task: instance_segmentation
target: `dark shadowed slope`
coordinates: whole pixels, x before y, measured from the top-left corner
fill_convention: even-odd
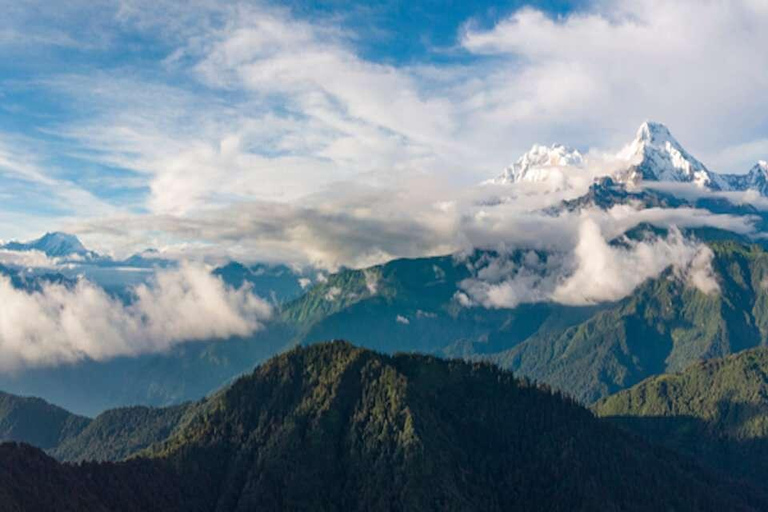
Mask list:
[[[10,496],[8,503],[46,503],[50,492],[72,499],[80,496],[111,505],[149,477],[162,496],[145,510],[432,510],[621,511],[672,510],[678,511],[764,510],[768,504],[757,492],[699,468],[695,464],[604,423],[572,401],[520,381],[494,366],[410,355],[384,356],[339,341],[297,349],[275,358],[212,397],[195,405],[195,411],[168,440],[145,451],[150,460],[135,459],[126,463],[77,466],[58,465],[35,450],[13,447],[0,451],[0,467],[10,468],[0,475],[0,496]],[[150,491],[141,487],[127,504],[143,503]],[[45,478],[46,486],[37,489],[28,484],[36,478]],[[114,510],[135,510],[125,505]]]
[[[41,399],[30,397],[22,397],[0,392],[0,441],[23,441],[45,449],[53,448],[65,439],[79,434],[90,422],[89,418],[75,415],[61,408],[48,403]]]
[[[597,403],[594,409],[599,415],[679,451],[696,457],[703,463],[735,475],[750,479],[765,487],[768,480],[768,349],[759,348],[728,357],[696,364],[679,374],[654,377]]]

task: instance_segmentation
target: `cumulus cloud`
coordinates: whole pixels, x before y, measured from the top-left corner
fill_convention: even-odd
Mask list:
[[[643,119],[656,118],[669,124],[692,151],[719,163],[732,158],[737,171],[746,171],[737,160],[754,157],[765,147],[764,112],[768,111],[768,31],[763,30],[768,14],[760,1],[639,0],[597,1],[557,18],[527,6],[487,28],[468,23],[457,35],[459,60],[442,59],[440,64],[371,61],[358,51],[355,40],[365,34],[345,33],[323,21],[303,19],[264,3],[131,0],[101,11],[100,21],[157,42],[151,53],[164,55],[155,67],[58,74],[26,85],[73,109],[44,132],[69,148],[71,158],[85,161],[79,177],[87,187],[52,178],[45,159],[30,159],[0,140],[0,168],[15,179],[67,192],[66,204],[83,203],[103,169],[124,171],[109,178],[110,197],[140,197],[125,210],[103,212],[97,220],[77,213],[68,225],[107,248],[128,254],[146,246],[158,246],[168,257],[217,256],[315,265],[322,268],[363,267],[398,257],[428,256],[481,248],[505,251],[522,248],[572,254],[569,271],[575,272],[583,214],[546,215],[541,209],[579,195],[610,163],[592,151],[587,169],[562,169],[555,183],[499,187],[467,187],[497,173],[534,142],[605,148],[623,145]],[[719,215],[693,208],[636,210],[632,205],[585,213],[608,241],[643,221],[666,228],[712,226],[747,234],[753,231],[750,218]],[[477,292],[498,304],[551,297],[557,287],[539,281],[535,264],[515,274],[514,286]]]
[[[577,305],[617,300],[627,295],[645,280],[659,275],[662,271],[671,266],[677,271],[683,273],[695,264],[691,283],[707,293],[718,289],[712,283],[711,270],[708,266],[713,253],[705,246],[686,241],[678,230],[673,230],[666,239],[658,238],[650,241],[636,242],[629,241],[627,247],[613,247],[606,242],[596,222],[584,221],[581,227],[579,243],[574,252],[576,263],[575,271],[554,289],[551,296],[552,300],[560,303]]]
[[[712,251],[705,245],[688,240],[674,227],[666,238],[657,237],[640,241],[624,239],[618,244],[610,244],[605,238],[597,222],[589,218],[581,220],[578,243],[572,252],[551,254],[544,258],[531,251],[514,260],[504,255],[483,264],[474,277],[461,282],[462,291],[456,298],[463,307],[479,305],[490,308],[511,308],[520,304],[550,301],[571,305],[585,305],[618,300],[628,295],[645,280],[658,276],[670,266],[679,277],[706,294],[715,293],[720,289],[711,267]]]
[[[0,275],[0,300],[4,305],[0,312],[0,369],[5,371],[28,367],[74,362],[83,359],[103,360],[115,357],[165,351],[177,344],[187,341],[217,339],[249,335],[262,327],[262,322],[272,314],[268,303],[255,296],[246,288],[235,290],[226,287],[223,282],[201,267],[186,264],[175,270],[159,272],[151,284],[135,287],[133,301],[128,304],[119,301],[85,279],[81,279],[72,287],[54,283],[43,284],[40,291],[27,291],[14,288],[9,278]]]
[[[59,264],[58,260],[54,258],[50,258],[43,252],[34,250],[30,251],[13,251],[4,249],[0,249],[0,264],[28,268],[54,268]]]

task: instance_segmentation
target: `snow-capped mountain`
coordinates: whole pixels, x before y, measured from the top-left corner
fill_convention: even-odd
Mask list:
[[[498,184],[506,184],[520,182],[534,182],[549,181],[557,170],[567,167],[582,167],[585,159],[579,151],[559,144],[554,144],[551,146],[535,145],[512,165],[506,168],[500,176],[488,182]]]
[[[88,259],[93,259],[99,256],[95,253],[87,249],[76,236],[70,234],[59,232],[47,233],[38,239],[27,242],[20,242],[14,241],[1,245],[0,248],[13,251],[39,251],[53,258],[65,258],[78,257]]]
[[[725,185],[722,189],[735,191],[754,190],[764,196],[768,196],[768,162],[764,161],[759,161],[748,173],[743,175],[729,174],[720,175],[720,176]]]
[[[652,122],[644,122],[638,130],[635,139],[621,150],[617,156],[618,161],[627,161],[629,167],[619,172],[617,178],[622,182],[637,183],[641,181],[691,182],[699,186],[717,190],[721,189],[721,180],[702,163],[685,150],[681,145],[672,135],[667,127],[660,123]]]
[[[660,123],[648,121],[640,126],[633,141],[626,145],[612,160],[619,165],[611,165],[602,176],[610,177],[615,183],[637,185],[644,181],[691,183],[699,187],[715,191],[739,191],[754,190],[768,197],[768,163],[760,160],[748,174],[722,174],[712,171],[682,147],[666,126]],[[489,183],[508,184],[523,182],[563,181],[564,173],[585,168],[588,161],[581,153],[566,146],[556,144],[549,147],[536,145]],[[591,165],[592,170],[598,166]]]

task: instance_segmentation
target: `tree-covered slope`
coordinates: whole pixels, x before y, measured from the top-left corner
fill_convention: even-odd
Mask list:
[[[754,480],[764,486],[768,476],[768,348],[758,348],[727,357],[695,364],[681,373],[654,377],[599,402],[594,407],[596,413],[631,430],[645,435],[674,449],[697,457],[704,463],[736,475]]]
[[[676,511],[765,510],[768,502],[756,488],[734,482],[600,420],[573,401],[517,379],[492,365],[412,355],[385,356],[338,341],[296,349],[273,359],[210,398],[197,403],[169,439],[146,450],[144,456],[121,463],[61,465],[33,448],[13,444],[0,446],[0,510],[183,510],[187,511],[288,510],[417,510]]]
[[[198,417],[150,453],[171,463],[181,472],[185,502],[209,510],[312,510],[714,510],[747,508],[763,504],[745,488],[742,499],[726,480],[706,473],[685,460],[604,425],[577,404],[520,381],[493,366],[409,355],[385,356],[338,342],[297,349],[273,359],[210,400]]]
[[[336,338],[349,339],[367,348],[392,353],[398,351],[417,351],[454,356],[491,353],[510,348],[535,334],[556,332],[588,318],[601,307],[569,307],[551,303],[525,304],[513,309],[464,308],[455,298],[463,281],[476,275],[478,270],[498,256],[491,253],[477,252],[463,259],[453,256],[397,260],[364,270],[345,270],[330,276],[327,281],[313,287],[302,297],[286,305],[281,314],[282,320],[296,331],[296,342],[307,343]],[[521,251],[510,256],[512,261],[519,260],[528,252]]]
[[[502,366],[565,390],[584,402],[589,403],[631,386],[652,375],[681,370],[696,361],[723,356],[764,344],[768,338],[768,253],[758,246],[747,246],[733,242],[711,243],[714,253],[713,268],[720,287],[720,292],[707,295],[677,279],[669,272],[642,285],[631,295],[614,306],[596,313],[593,317],[556,335],[534,336],[509,350],[491,356],[492,360]]]
[[[68,461],[117,461],[139,452],[153,443],[166,439],[182,421],[190,406],[180,405],[163,408],[155,408],[140,406],[113,409],[106,411],[98,416],[76,435],[67,437],[49,450],[50,454],[61,460]]]
[[[37,448],[25,444],[5,443],[0,445],[0,512],[141,512],[178,510],[179,486],[176,475],[155,461],[137,460],[119,464],[105,463],[89,463],[78,465],[61,464]]]
[[[46,449],[55,447],[65,439],[75,436],[88,426],[90,419],[72,414],[64,409],[53,405],[39,398],[18,396],[0,392],[0,441],[22,441]]]
[[[178,426],[183,424],[187,415],[193,415],[193,406],[189,404],[160,408],[137,406],[108,410],[93,419],[76,415],[38,398],[22,397],[0,392],[0,441],[17,441],[32,445],[63,461],[118,461],[144,449],[153,443],[166,439]]]

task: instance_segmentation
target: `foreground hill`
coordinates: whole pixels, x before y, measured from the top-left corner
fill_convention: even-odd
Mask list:
[[[570,400],[520,381],[493,366],[410,355],[386,356],[339,342],[297,349],[275,358],[212,397],[193,406],[195,411],[167,440],[143,452],[147,458],[116,464],[59,465],[36,450],[16,445],[4,446],[0,455],[0,495],[6,508],[49,510],[50,495],[93,499],[91,509],[136,510],[138,502],[146,510],[550,510],[692,510],[760,510],[768,507],[768,501],[754,490],[698,468],[695,464],[599,421],[589,412]],[[152,490],[142,487],[124,504],[115,500],[150,478]],[[162,493],[155,504],[146,502],[153,492]],[[29,486],[32,478],[42,479],[46,486]]]
[[[764,485],[768,476],[768,349],[760,348],[729,357],[696,364],[679,374],[654,377],[595,404],[595,412],[628,429],[639,433],[676,450],[695,456],[703,463]]]

